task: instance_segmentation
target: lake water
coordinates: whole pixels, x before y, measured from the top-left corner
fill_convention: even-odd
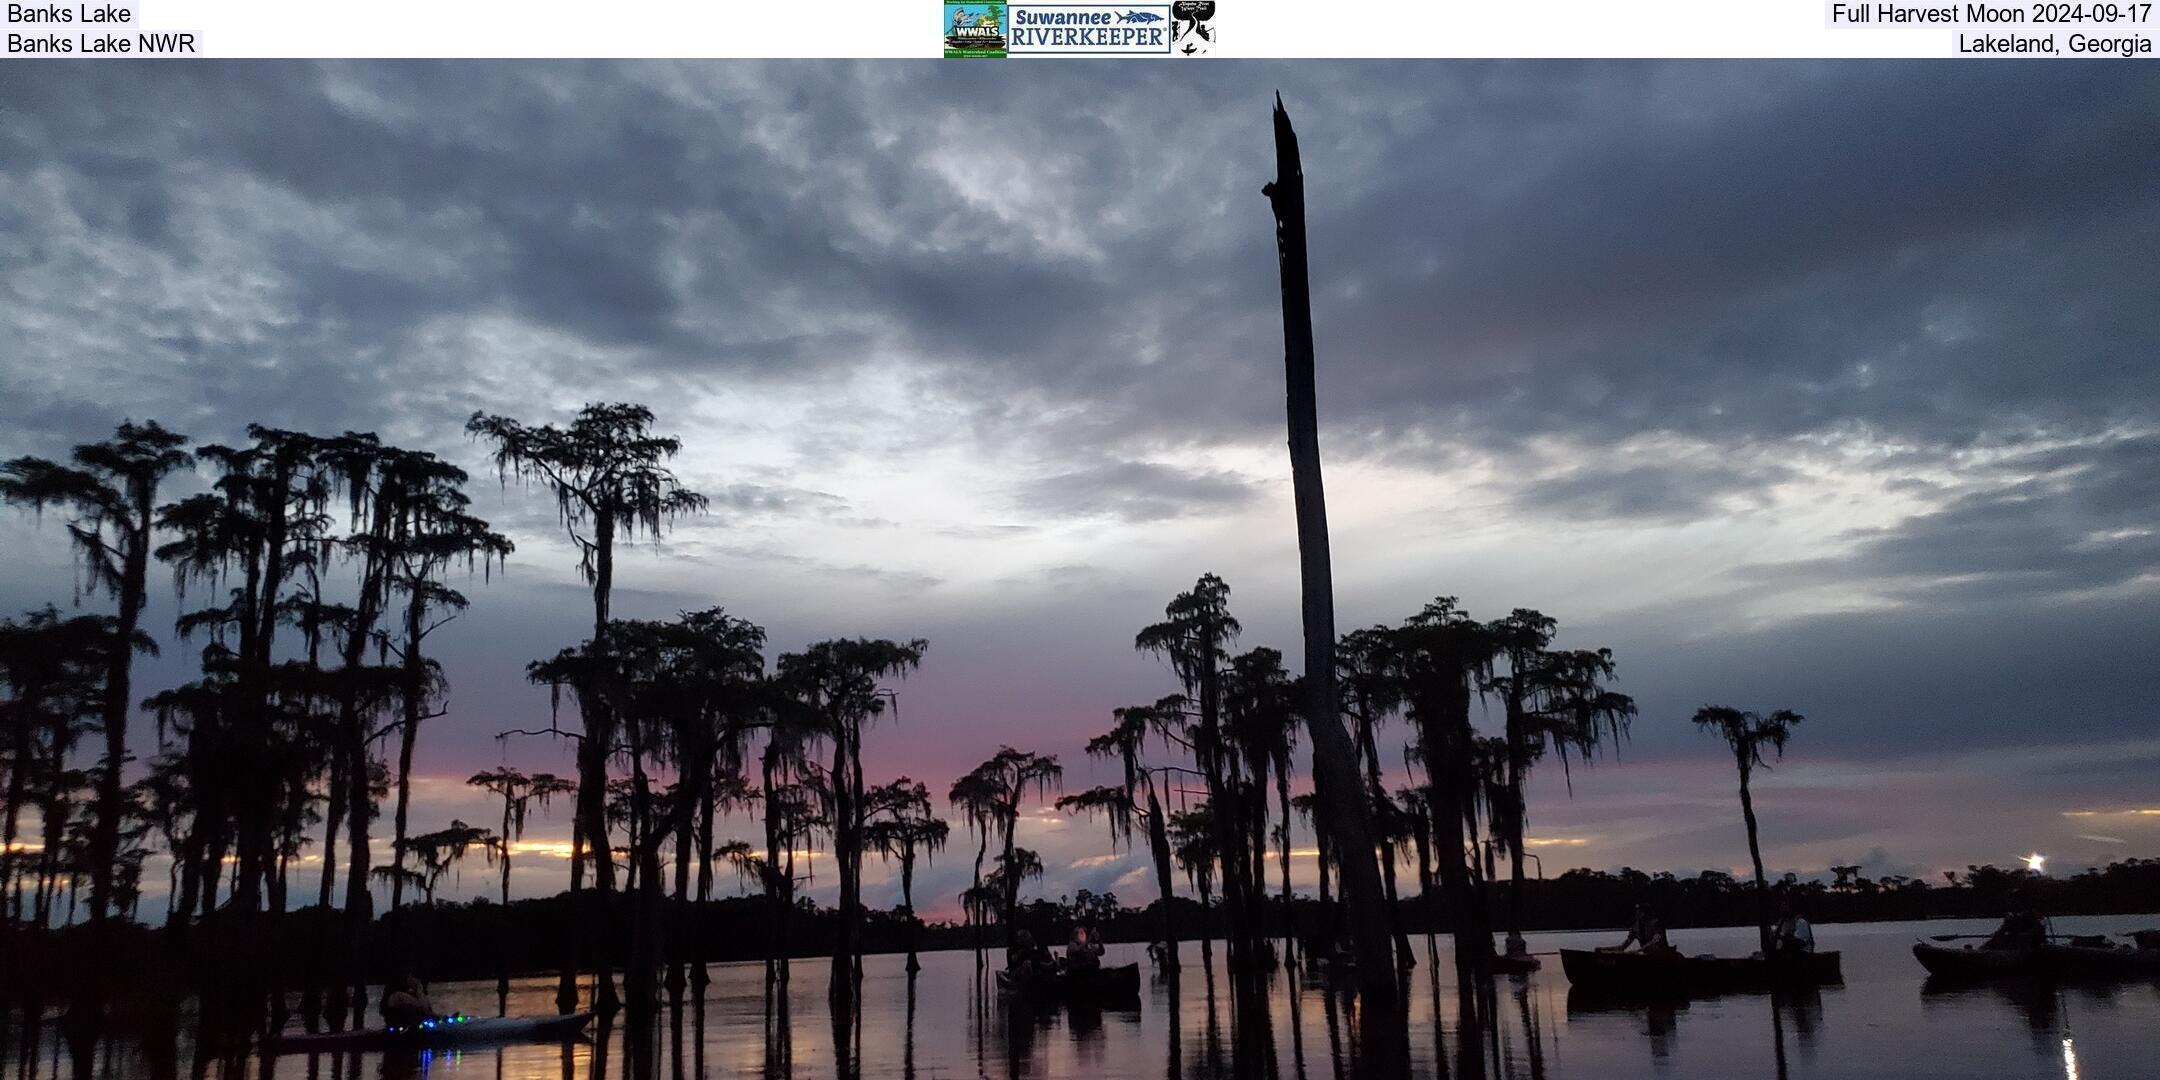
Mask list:
[[[1672,1007],[1611,1008],[1573,1001],[1555,956],[1535,976],[1497,978],[1496,1025],[1477,1045],[1483,1074],[1492,1077],[1573,1080],[1637,1077],[1768,1078],[2160,1078],[2160,982],[2145,980],[2104,987],[1950,989],[1929,985],[1908,947],[1920,935],[1986,931],[1982,922],[1927,922],[1819,926],[1819,948],[1843,950],[1845,983],[1796,1000],[1737,994]],[[866,958],[859,1075],[901,1078],[999,1077],[1162,1078],[1247,1075],[1298,1080],[1346,1076],[1356,1026],[1345,1001],[1323,982],[1278,975],[1271,1003],[1272,1054],[1235,1061],[1226,986],[1218,974],[1212,1003],[1192,944],[1179,995],[1150,977],[1138,1011],[1060,1012],[1029,1019],[976,996],[969,952],[927,953],[912,980],[897,955]],[[838,1076],[825,997],[826,961],[797,961],[785,1030],[767,1023],[760,964],[715,965],[703,999],[662,1024],[662,1054],[681,1048],[680,1072],[664,1064],[664,1077]],[[517,1046],[434,1055],[327,1054],[249,1063],[242,1071],[256,1077],[383,1079],[399,1077],[595,1080],[624,1077],[620,1031],[592,1043]],[[1464,1077],[1454,982],[1443,939],[1437,992],[1425,961],[1411,979],[1411,1045],[1417,1075]],[[1741,954],[1753,949],[1753,928],[1673,931],[1673,942],[1684,951]],[[437,1008],[494,1016],[497,1004],[493,982],[437,984],[432,991]],[[64,1051],[48,1042],[31,1062],[12,1044],[0,1069],[7,1077],[69,1076]],[[553,1013],[551,978],[513,983],[511,1015]],[[2058,918],[2060,932],[2113,932],[2160,925],[2160,917]],[[121,1044],[102,1053],[95,1075],[127,1078],[145,1075],[139,1052]],[[1531,934],[1534,951],[1612,943],[1616,933]],[[1138,946],[1116,946],[1107,962],[1145,961]]]

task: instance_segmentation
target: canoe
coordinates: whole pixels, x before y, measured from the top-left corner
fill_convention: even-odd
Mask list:
[[[2160,974],[2160,949],[2143,949],[2106,945],[2066,944],[2053,943],[2023,948],[1952,947],[1925,941],[1914,944],[1913,955],[1932,976],[1957,980],[1981,980],[2009,978],[2108,979]]]
[[[1017,978],[1009,971],[997,972],[999,990],[1008,996],[1043,1002],[1060,1002],[1090,1004],[1137,1003],[1140,990],[1139,964],[1134,964],[1098,968],[1088,972],[1047,971]]]
[[[431,1049],[492,1043],[569,1040],[577,1037],[593,1017],[588,1011],[556,1016],[491,1018],[451,1017],[430,1021],[418,1026],[315,1033],[281,1033],[266,1039],[266,1050],[280,1054],[310,1053],[335,1050],[385,1051],[407,1049]]]
[[[1759,955],[1746,957],[1686,956],[1676,953],[1652,954],[1562,949],[1562,968],[1571,984],[1610,995],[1680,995],[1842,984],[1841,954],[1836,951],[1809,953],[1767,960]]]

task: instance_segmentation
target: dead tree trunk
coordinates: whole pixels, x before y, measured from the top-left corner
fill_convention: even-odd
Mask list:
[[[1339,861],[1340,883],[1357,952],[1363,1048],[1359,1073],[1371,1076],[1403,1075],[1407,1067],[1404,1025],[1398,993],[1371,810],[1362,790],[1355,748],[1341,723],[1335,686],[1335,635],[1329,541],[1317,431],[1314,349],[1307,264],[1304,184],[1296,135],[1278,95],[1273,116],[1277,164],[1277,180],[1265,187],[1276,221],[1284,323],[1288,432],[1301,563],[1307,727],[1312,739],[1315,781],[1330,793],[1318,815]]]

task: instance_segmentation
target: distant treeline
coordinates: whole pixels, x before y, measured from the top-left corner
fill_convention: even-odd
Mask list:
[[[371,959],[367,977],[377,982],[410,972],[430,981],[490,978],[503,969],[530,974],[549,972],[559,960],[559,935],[574,931],[590,937],[603,922],[620,943],[628,942],[631,897],[614,896],[612,918],[598,919],[591,896],[562,895],[503,904],[488,900],[403,907],[372,923],[360,954]],[[1874,880],[1848,870],[1832,882],[1787,880],[1782,884],[1819,923],[1993,917],[2022,900],[2051,915],[2133,914],[2153,911],[2160,900],[2160,859],[2132,858],[2065,878],[1979,865],[1940,883],[1896,875]],[[1617,872],[1578,870],[1525,884],[1524,909],[1528,927],[1548,931],[1626,926],[1637,902],[1650,903],[1675,927],[1747,925],[1755,916],[1749,883],[1715,870],[1685,878],[1624,868]],[[684,948],[683,961],[717,963],[762,960],[780,919],[763,895],[694,902],[666,937]],[[1074,897],[1023,902],[1017,922],[1041,940],[1062,941],[1079,922],[1093,926],[1110,942],[1137,943],[1154,941],[1162,924],[1159,900],[1142,907],[1121,906],[1113,895],[1081,892]],[[304,968],[321,933],[344,930],[338,912],[313,907],[254,922],[251,931],[268,937],[266,955],[289,957],[295,966],[275,973],[279,982],[295,990],[321,975]],[[929,950],[971,948],[974,928],[952,923],[929,923],[915,939],[912,922],[901,912],[872,910],[864,926],[862,942],[867,953],[905,953],[912,941]],[[840,923],[833,911],[800,901],[790,915],[792,952],[802,958],[829,955]],[[5,975],[16,991],[54,964],[68,965],[83,926],[39,934],[32,960]],[[188,958],[175,951],[217,936],[180,936],[139,927],[136,950],[146,977]],[[1178,897],[1175,922],[1191,937],[1223,937],[1229,929],[1221,908]],[[1435,898],[1405,897],[1398,912],[1411,934],[1451,932],[1453,924]],[[1302,895],[1297,901],[1299,928],[1334,922],[1319,900]]]
[[[1954,918],[1996,917],[2020,901],[2050,915],[2142,914],[2160,909],[2160,859],[2131,858],[2069,877],[2055,878],[2025,870],[1975,865],[1936,882],[1894,874],[1875,880],[1860,875],[1855,867],[1839,867],[1833,881],[1785,879],[1775,887],[1794,896],[1803,915],[1818,923]],[[1755,920],[1747,881],[1712,870],[1687,878],[1624,868],[1616,873],[1575,869],[1550,880],[1526,882],[1524,903],[1529,926],[1550,930],[1627,926],[1636,902],[1650,903],[1672,927],[1744,925]]]

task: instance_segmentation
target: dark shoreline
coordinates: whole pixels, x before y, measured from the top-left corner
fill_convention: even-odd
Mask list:
[[[277,967],[277,981],[297,988],[317,977],[326,942],[340,955],[357,944],[374,981],[408,968],[431,980],[531,976],[557,971],[561,928],[574,925],[588,942],[607,934],[617,946],[627,945],[628,901],[619,895],[605,918],[588,892],[573,902],[568,893],[503,905],[486,900],[406,907],[369,923],[356,944],[342,914],[311,907],[284,914],[198,919],[185,931],[132,924],[116,927],[110,955],[139,961],[118,964],[121,981],[136,982],[153,973],[214,969],[223,957],[206,951],[212,943],[242,938]],[[1970,868],[1955,884],[1855,877],[1840,889],[1813,881],[1783,885],[1817,925],[1998,918],[2019,896],[2049,916],[2151,915],[2160,924],[2151,899],[2160,895],[2160,859],[2132,859],[2062,879],[1992,867]],[[1525,932],[1623,932],[1638,901],[1652,904],[1672,931],[1753,926],[1752,890],[1729,876],[1713,873],[1692,877],[1576,870],[1548,880],[1525,882],[1523,905]],[[713,963],[763,960],[771,934],[770,911],[763,897],[745,896],[693,903],[683,921],[669,908],[667,937],[683,961]],[[1118,908],[1106,919],[1099,904],[1082,917],[1077,906],[1040,899],[1021,905],[1018,922],[1042,940],[1061,941],[1079,917],[1093,924],[1107,943],[1151,942],[1162,924],[1157,905]],[[88,925],[54,930],[18,929],[8,944],[19,961],[10,968],[51,985],[50,972],[76,970],[99,948]],[[794,911],[790,954],[796,960],[830,958],[834,916],[830,910]],[[868,911],[861,945],[865,953],[904,953],[911,939],[909,922],[892,911]],[[1180,898],[1175,913],[1182,940],[1228,940],[1221,911]],[[1396,910],[1406,934],[1452,931],[1434,896],[1405,895]],[[919,952],[968,950],[975,940],[972,928],[943,921],[922,927]],[[1312,896],[1300,896],[1291,915],[1298,937],[1312,940],[1333,915]],[[1505,886],[1486,889],[1486,900],[1496,912],[1505,901]],[[22,980],[0,973],[0,993],[19,994]],[[994,925],[984,932],[985,947],[1002,949],[1002,932]],[[1277,910],[1271,908],[1270,935],[1287,936]]]

